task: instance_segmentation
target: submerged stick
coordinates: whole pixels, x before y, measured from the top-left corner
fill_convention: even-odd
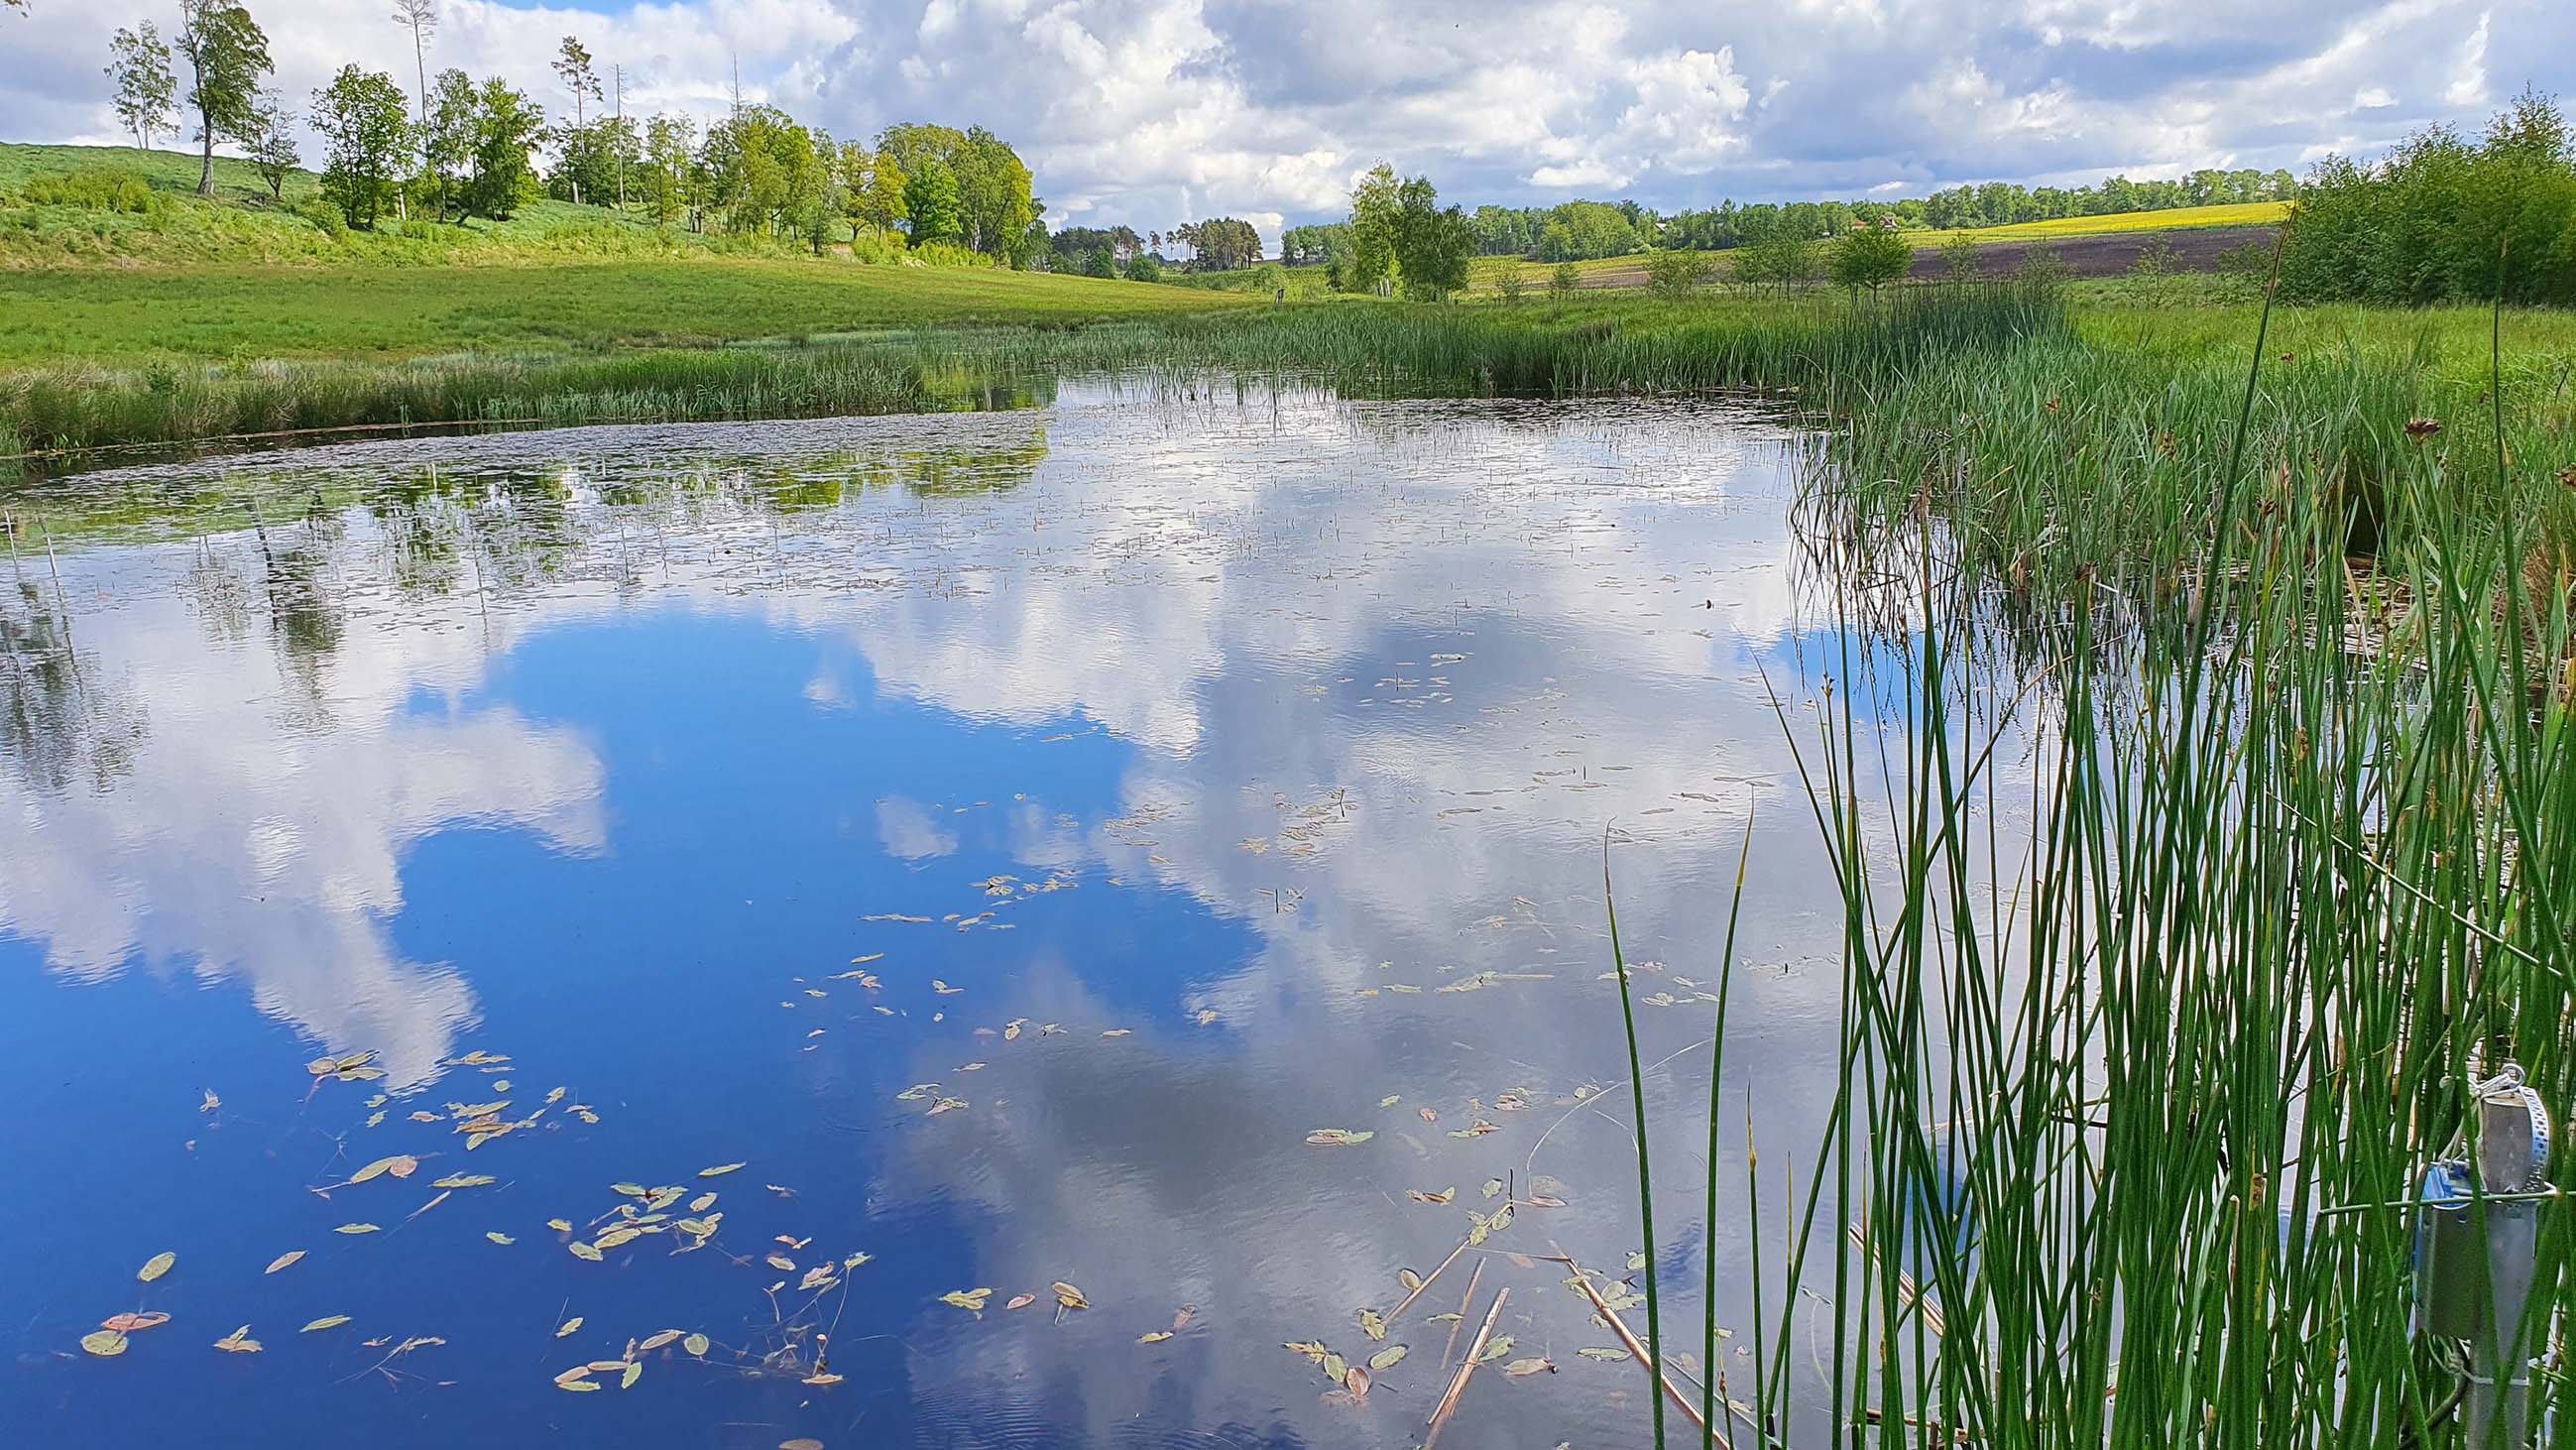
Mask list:
[[[1432,1273],[1417,1284],[1386,1318],[1390,1326],[1412,1304],[1467,1247],[1467,1242],[1463,1239]]]
[[[1731,1442],[1722,1431],[1714,1430],[1698,1409],[1666,1375],[1653,1356],[1591,1285],[1588,1276],[1572,1258],[1561,1253],[1550,1257],[1550,1261],[1562,1263],[1574,1271],[1574,1282],[1635,1358],[1646,1366],[1664,1393],[1703,1432],[1713,1437],[1721,1447],[1731,1447]]]
[[[1457,1405],[1485,1347],[1509,1293],[1508,1287],[1498,1290],[1488,1314],[1447,1392],[1429,1421],[1429,1431],[1422,1450],[1432,1450]]]
[[[1473,1273],[1457,1319],[1453,1321],[1452,1328],[1444,1347],[1441,1369],[1445,1372],[1449,1368],[1459,1332],[1463,1326],[1464,1316],[1472,1307],[1473,1297],[1480,1280],[1484,1261],[1480,1258]]]

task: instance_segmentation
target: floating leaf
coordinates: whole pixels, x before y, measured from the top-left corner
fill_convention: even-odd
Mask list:
[[[689,1211],[693,1214],[702,1214],[718,1201],[718,1194],[711,1191],[702,1193],[689,1202]]]
[[[1369,1358],[1368,1365],[1373,1371],[1383,1371],[1402,1361],[1409,1352],[1408,1345],[1396,1344],[1381,1350]]]
[[[207,1089],[203,1091],[200,1112],[212,1112],[221,1106],[221,1099],[212,1089]]]
[[[1186,1328],[1194,1317],[1194,1308],[1186,1307],[1177,1312],[1172,1323],[1172,1330],[1176,1332]]]
[[[1408,1190],[1408,1197],[1417,1202],[1435,1205],[1446,1205],[1454,1199],[1457,1188],[1453,1185],[1435,1193],[1418,1190]]]
[[[547,1227],[558,1232],[570,1232],[572,1226],[569,1221],[561,1218],[555,1218],[547,1220]]]
[[[311,1320],[298,1332],[309,1333],[327,1330],[351,1323],[351,1315],[331,1315]]]
[[[1423,1282],[1421,1276],[1409,1267],[1399,1270],[1398,1280],[1400,1285],[1410,1293],[1420,1288]]]
[[[1349,1368],[1346,1360],[1340,1354],[1328,1350],[1321,1358],[1320,1366],[1326,1378],[1338,1385],[1346,1378]]]
[[[578,1392],[595,1392],[602,1388],[597,1382],[587,1378],[587,1369],[581,1378],[567,1379],[560,1377],[555,1381],[558,1387],[567,1391]]]
[[[628,1182],[622,1182],[611,1185],[611,1191],[620,1195],[641,1200],[650,1196],[650,1190],[641,1185]]]
[[[354,1222],[339,1226],[333,1231],[346,1235],[362,1235],[380,1231],[379,1226],[368,1222]]]
[[[1152,1344],[1170,1340],[1174,1337],[1173,1333],[1166,1331],[1156,1331],[1140,1336],[1138,1340],[1138,1344]]]
[[[1400,1095],[1388,1095],[1381,1100],[1378,1106],[1382,1109],[1391,1108],[1400,1104],[1401,1100]]]
[[[986,1306],[986,1300],[993,1291],[989,1288],[979,1288],[967,1291],[951,1291],[941,1296],[942,1301],[959,1308],[980,1313]]]
[[[1318,1365],[1322,1362],[1328,1350],[1320,1341],[1286,1342],[1282,1347],[1305,1356]]]
[[[1373,1131],[1357,1131],[1335,1128],[1326,1128],[1310,1131],[1305,1140],[1309,1145],[1324,1146],[1351,1146],[1367,1142],[1374,1137]]]
[[[84,1336],[80,1342],[80,1347],[89,1354],[99,1357],[113,1357],[126,1352],[127,1338],[122,1332],[102,1329]]]
[[[780,1442],[779,1450],[826,1450],[820,1439],[800,1438]]]
[[[1611,1362],[1623,1361],[1631,1358],[1630,1354],[1625,1348],[1607,1347],[1586,1347],[1577,1351],[1584,1358],[1600,1361]]]
[[[359,1169],[349,1180],[350,1185],[361,1184],[392,1172],[398,1163],[406,1165],[399,1176],[406,1176],[417,1167],[417,1161],[406,1157],[386,1157],[374,1161]]]
[[[1478,1359],[1478,1363],[1489,1363],[1503,1358],[1507,1356],[1514,1341],[1512,1336],[1504,1335],[1492,1339]]]
[[[1502,1192],[1506,1185],[1501,1178],[1490,1178],[1480,1187],[1480,1193],[1483,1198],[1490,1199]]]
[[[1354,1399],[1364,1399],[1368,1393],[1373,1381],[1368,1370],[1360,1365],[1348,1366],[1343,1382],[1346,1389]]]
[[[456,1190],[490,1185],[497,1181],[492,1175],[450,1175],[433,1181],[432,1186],[444,1190]]]
[[[214,1342],[213,1348],[232,1353],[257,1353],[264,1349],[260,1341],[248,1337],[249,1325],[244,1324],[224,1338]]]
[[[1088,1300],[1080,1289],[1068,1282],[1058,1281],[1051,1285],[1061,1307],[1067,1310],[1087,1310],[1090,1306]]]
[[[123,1333],[131,1333],[164,1325],[171,1320],[167,1313],[153,1311],[149,1312],[126,1312],[113,1316],[102,1323],[103,1328]]]
[[[637,1347],[639,1352],[650,1352],[661,1348],[681,1339],[682,1331],[675,1329],[665,1329],[645,1338]]]
[[[306,1251],[299,1249],[282,1254],[268,1264],[263,1273],[273,1274],[293,1265],[305,1257]]]
[[[735,1162],[699,1170],[697,1176],[702,1179],[713,1178],[734,1172],[746,1166],[746,1162]]]
[[[629,1362],[621,1373],[620,1389],[631,1389],[640,1378],[644,1367],[640,1362]]]
[[[164,1276],[175,1264],[176,1257],[174,1252],[165,1252],[154,1255],[138,1272],[137,1279],[142,1282],[153,1282]]]
[[[1036,1298],[1034,1294],[1023,1293],[1014,1297],[1005,1304],[1006,1311],[1015,1311],[1026,1307],[1035,1302]]]
[[[1504,1366],[1503,1373],[1508,1377],[1524,1377],[1543,1371],[1554,1372],[1555,1367],[1551,1361],[1544,1357],[1518,1359]]]
[[[1384,1319],[1375,1309],[1365,1308],[1358,1312],[1358,1322],[1371,1340],[1384,1340],[1387,1331]]]
[[[570,1253],[591,1262],[600,1262],[603,1258],[602,1251],[588,1243],[579,1241],[574,1241],[566,1245]]]
[[[484,1236],[491,1242],[498,1245],[508,1246],[515,1243],[515,1239],[511,1235],[498,1231],[487,1231]]]
[[[568,1337],[579,1330],[584,1321],[584,1316],[574,1316],[563,1323],[556,1332],[555,1336],[559,1339]]]

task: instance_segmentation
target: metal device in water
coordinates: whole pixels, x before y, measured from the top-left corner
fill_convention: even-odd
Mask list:
[[[2470,1446],[2521,1450],[2531,1444],[2531,1394],[2535,1360],[2548,1326],[2525,1324],[2536,1264],[2542,1211],[2556,1191],[2547,1181],[2552,1146],[2550,1114],[2518,1064],[2506,1063],[2498,1075],[2473,1083],[2473,1110],[2478,1114],[2475,1157],[2465,1150],[2427,1165],[2418,1193],[2416,1332],[2461,1346],[2467,1383],[2460,1410]]]

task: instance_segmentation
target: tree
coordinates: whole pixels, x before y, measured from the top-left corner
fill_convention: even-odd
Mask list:
[[[177,47],[191,65],[192,81],[186,103],[198,114],[202,159],[198,195],[213,196],[212,153],[218,139],[246,141],[256,132],[256,102],[261,79],[273,72],[265,35],[242,6],[230,0],[181,0],[183,21]]]
[[[1261,259],[1262,241],[1256,229],[1248,222],[1228,217],[1212,219],[1184,229],[1203,266],[1213,270],[1229,270]]]
[[[692,160],[693,125],[686,117],[665,115],[652,118],[646,125],[641,186],[647,214],[655,223],[667,226],[686,209]]]
[[[857,203],[860,215],[881,236],[909,217],[906,196],[908,177],[891,151],[880,147],[873,152],[869,162],[864,194]]]
[[[283,96],[273,90],[264,90],[255,104],[254,139],[248,143],[250,161],[271,190],[273,201],[281,203],[284,181],[299,167],[300,159],[291,130],[295,118]]]
[[[903,194],[911,243],[915,248],[936,240],[959,240],[963,234],[963,209],[955,176],[945,165],[934,159],[923,162],[921,169],[906,181]]]
[[[1707,281],[1710,273],[1710,263],[1703,254],[1683,249],[1662,249],[1651,254],[1647,262],[1650,289],[1658,296],[1673,299],[1689,296]]]
[[[395,0],[390,17],[393,22],[407,26],[410,30],[415,51],[416,77],[419,88],[419,121],[424,127],[428,124],[429,106],[425,67],[426,45],[438,22],[437,0]]]
[[[471,173],[463,188],[458,209],[462,216],[505,220],[537,196],[538,190],[531,152],[545,132],[545,115],[532,99],[496,76],[483,82],[474,115],[474,147]]]
[[[950,127],[917,123],[900,123],[887,127],[876,140],[881,157],[892,159],[896,173],[908,183],[934,163],[946,170],[958,196],[954,228],[925,230],[917,213],[912,218],[915,237],[950,236],[979,251],[1021,266],[1035,259],[1027,238],[1042,209],[1032,194],[1033,176],[1009,144],[979,126],[962,132]]]
[[[1943,243],[1939,250],[1940,257],[1951,279],[1955,281],[1969,280],[1978,273],[1980,266],[1977,243],[1962,234],[1954,234]]]
[[[1559,301],[1569,300],[1580,287],[1580,270],[1570,261],[1559,263],[1552,271],[1548,286],[1549,293]]]
[[[150,21],[143,21],[137,30],[117,29],[111,39],[112,62],[105,70],[115,83],[114,106],[122,124],[137,137],[138,148],[149,150],[153,134],[176,128],[172,112],[175,90],[171,51]]]
[[[572,97],[576,115],[573,124],[561,132],[558,139],[565,149],[567,159],[558,166],[558,175],[570,177],[571,201],[581,202],[581,168],[570,161],[571,153],[579,146],[588,162],[586,102],[602,97],[591,54],[575,36],[562,37],[557,59],[551,63],[552,70]]]
[[[1523,271],[1519,260],[1515,258],[1503,265],[1503,269],[1495,278],[1495,291],[1504,302],[1518,304],[1524,297],[1528,289],[1528,280]]]
[[[352,227],[371,228],[392,197],[409,144],[406,99],[388,75],[364,71],[352,64],[344,66],[331,83],[313,93],[311,121],[325,143],[327,159],[321,189]]]
[[[1130,259],[1126,266],[1125,275],[1128,280],[1139,282],[1158,282],[1162,280],[1162,269],[1155,257],[1148,253],[1138,255]]]
[[[1435,301],[1466,288],[1469,280],[1469,263],[1475,248],[1475,229],[1460,207],[1438,208],[1436,191],[1426,177],[1414,177],[1400,184],[1394,228],[1395,262],[1403,278],[1406,295],[1417,300]]]
[[[1830,266],[1833,280],[1844,287],[1867,288],[1874,294],[1881,285],[1904,278],[1912,266],[1913,248],[1901,233],[1891,228],[1870,225],[1853,228],[1834,243]]]
[[[1390,275],[1396,264],[1396,232],[1401,186],[1391,165],[1382,161],[1365,173],[1353,189],[1347,226],[1352,244],[1352,256],[1343,274],[1350,291],[1373,290]]]
[[[1111,248],[1105,245],[1098,245],[1090,249],[1083,259],[1082,268],[1083,275],[1098,278],[1114,278],[1117,274],[1117,264]]]

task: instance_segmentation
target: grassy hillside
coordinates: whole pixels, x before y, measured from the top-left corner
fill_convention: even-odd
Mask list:
[[[860,264],[845,253],[818,258],[801,246],[695,236],[611,209],[540,201],[503,223],[390,225],[375,234],[333,231],[295,209],[316,200],[317,178],[305,171],[288,176],[281,205],[248,163],[217,158],[215,200],[194,197],[198,160],[180,153],[117,148],[0,145],[0,368],[75,360],[123,364],[156,359],[394,358],[465,351],[692,345],[946,324],[1066,325],[1241,305],[1250,299],[1172,287],[974,268]],[[140,177],[143,188],[95,185],[65,197],[63,179],[103,183]]]

